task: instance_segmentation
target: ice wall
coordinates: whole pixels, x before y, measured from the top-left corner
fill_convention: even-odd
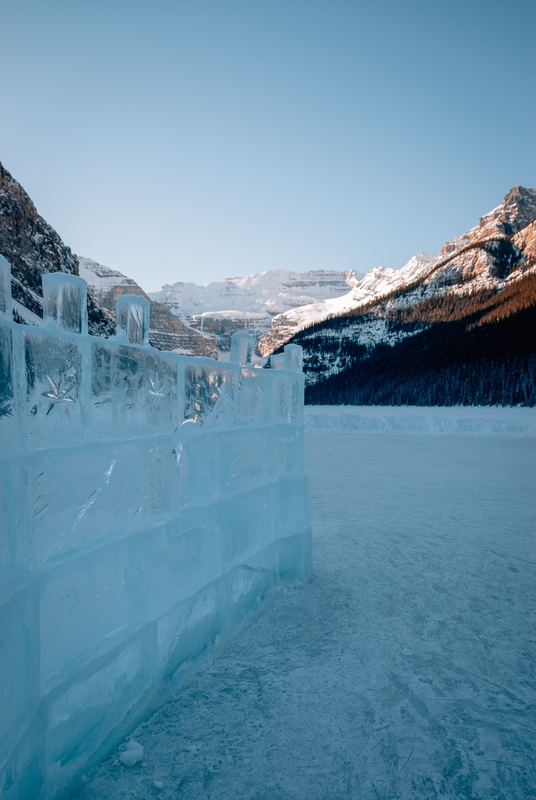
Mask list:
[[[45,318],[41,328],[12,323],[9,266],[0,259],[0,793],[4,800],[50,800],[111,749],[146,712],[158,706],[179,674],[223,633],[237,626],[276,581],[302,581],[311,571],[307,484],[303,461],[303,383],[299,352],[290,349],[276,371],[251,368],[248,334],[237,334],[230,364],[160,352],[147,345],[148,303],[137,296],[122,297],[118,304],[118,335],[108,340],[87,336],[86,287],[82,279],[59,273],[44,278]]]

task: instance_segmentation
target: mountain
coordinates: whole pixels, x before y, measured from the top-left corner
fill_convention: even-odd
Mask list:
[[[262,338],[259,344],[260,352],[264,355],[273,352],[291,339],[294,334],[318,321],[349,312],[361,305],[371,301],[401,286],[425,273],[435,261],[435,257],[421,252],[410,260],[403,268],[398,270],[380,267],[376,267],[369,271],[356,282],[350,291],[342,295],[311,304],[305,304],[284,313],[279,314],[272,319],[270,331]]]
[[[422,405],[479,404],[536,404],[536,191],[517,186],[506,195],[502,204],[481,218],[472,230],[448,242],[436,258],[419,254],[394,276],[392,270],[374,269],[342,299],[296,310],[273,320],[273,328],[260,345],[264,352],[277,349],[286,341],[303,345],[307,387],[306,399],[309,403]]]
[[[300,273],[277,269],[238,278],[228,278],[220,282],[212,282],[202,286],[191,283],[180,282],[165,286],[158,292],[149,293],[150,298],[166,306],[187,324],[199,330],[215,335],[218,347],[224,353],[229,350],[231,334],[237,330],[247,330],[258,340],[269,331],[272,319],[276,315],[293,308],[329,298],[334,298],[348,292],[363,276],[352,270],[341,272],[329,270],[319,270]]]
[[[12,265],[12,293],[15,319],[28,324],[40,324],[43,312],[41,277],[45,273],[60,271],[78,276],[78,259],[64,243],[56,232],[38,213],[32,201],[22,187],[0,163],[0,252]],[[115,320],[108,310],[101,308],[90,295],[88,299],[88,319],[90,332],[95,335],[108,336],[115,331]]]
[[[34,325],[41,325],[43,310],[41,278],[44,273],[60,271],[75,275],[81,274],[88,282],[88,321],[90,334],[108,337],[115,332],[115,301],[121,293],[146,294],[135,282],[116,272],[87,259],[79,259],[63,241],[57,233],[38,213],[31,199],[22,187],[0,163],[0,253],[11,263],[14,317],[18,322]],[[150,343],[162,350],[176,349],[187,355],[217,356],[213,340],[187,327],[164,306],[151,301],[151,322]]]
[[[115,313],[115,305],[118,297],[124,294],[133,294],[144,297],[151,303],[149,340],[152,345],[162,350],[174,350],[183,354],[218,358],[213,336],[203,334],[186,325],[165,306],[151,299],[135,281],[119,272],[85,257],[78,256],[79,274],[88,282],[88,290],[100,307]]]

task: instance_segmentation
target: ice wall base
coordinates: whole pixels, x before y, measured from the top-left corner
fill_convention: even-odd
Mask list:
[[[310,530],[301,534],[274,541],[250,558],[176,604],[161,616],[127,637],[104,654],[75,671],[47,693],[28,720],[25,729],[3,765],[0,774],[0,784],[4,800],[47,800],[67,794],[71,783],[85,770],[97,764],[124,738],[143,716],[162,705],[199,658],[221,638],[240,627],[277,582],[302,581],[311,575],[310,548]]]
[[[146,466],[140,454],[148,455],[155,446],[154,439],[45,450],[26,458],[0,461],[2,484],[22,487],[21,504],[32,506],[33,530],[6,543],[9,550],[18,552],[19,568],[12,573],[12,595],[0,609],[2,681],[2,747],[5,757],[0,772],[2,800],[34,800],[58,796],[86,769],[107,754],[142,717],[162,703],[190,665],[224,635],[239,627],[276,583],[304,581],[311,573],[311,534],[308,526],[307,479],[303,474],[288,478],[273,475],[257,485],[254,472],[238,496],[229,494],[197,507],[186,502],[174,512],[153,506],[139,509],[138,486],[143,483]],[[213,432],[206,455],[236,449],[236,437]],[[193,435],[182,444],[184,452],[202,447],[201,437]],[[164,472],[148,479],[144,487],[161,485]],[[109,481],[89,507],[104,482],[114,459],[116,464]],[[274,430],[265,429],[265,439],[273,438]],[[90,500],[82,503],[83,487]],[[238,483],[240,467],[234,464]]]

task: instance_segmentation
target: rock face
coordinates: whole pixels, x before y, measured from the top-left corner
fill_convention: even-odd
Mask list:
[[[344,272],[329,270],[320,270],[305,272],[292,272],[284,270],[270,270],[265,272],[238,278],[231,278],[201,286],[191,283],[180,282],[164,286],[159,292],[149,293],[152,299],[165,305],[185,322],[199,330],[216,335],[218,349],[224,353],[229,350],[231,334],[237,330],[247,330],[258,340],[269,331],[272,319],[275,315],[297,307],[328,298],[333,298],[345,293],[359,281],[362,275],[352,270]]]
[[[464,235],[448,242],[437,257],[417,257],[399,271],[398,282],[391,282],[388,271],[372,270],[349,295],[327,305],[299,309],[292,313],[302,327],[289,340],[304,347],[308,402],[335,404],[449,405],[454,404],[536,404],[536,191],[517,186],[506,195],[502,204],[479,220],[478,224]],[[283,344],[286,335],[282,320],[275,318],[271,346]],[[368,291],[376,280],[376,292]],[[261,344],[271,345],[266,338]]]
[[[120,294],[129,293],[147,296],[135,282],[121,274],[88,259],[79,259],[63,242],[58,234],[38,213],[27,193],[0,163],[0,252],[12,265],[12,291],[15,320],[36,325],[41,323],[43,311],[41,278],[44,273],[60,271],[82,277],[88,281],[88,314],[89,330],[92,335],[109,336],[115,332],[115,303]],[[183,354],[217,357],[213,337],[205,335],[186,326],[164,306],[151,300],[151,315],[150,344],[163,350],[177,350]]]
[[[42,315],[42,293],[41,278],[44,273],[60,271],[78,276],[78,259],[64,243],[56,232],[38,213],[33,203],[23,188],[0,163],[0,252],[12,265],[12,295],[14,300],[15,316],[21,321],[37,325]],[[92,334],[107,336],[115,331],[114,317],[89,297],[88,304],[89,329]]]
[[[275,351],[300,331],[329,319],[358,314],[359,309],[372,309],[376,303],[402,305],[413,304],[429,296],[441,296],[446,292],[465,295],[485,288],[491,290],[500,288],[504,281],[514,281],[530,264],[530,248],[534,246],[522,237],[530,236],[528,229],[536,217],[536,191],[519,186],[513,188],[505,197],[502,204],[481,218],[476,226],[466,233],[446,243],[437,257],[420,252],[399,270],[376,267],[368,272],[349,292],[342,297],[298,308],[274,317],[269,333],[260,341],[259,348],[264,355]],[[379,332],[378,320],[385,318],[379,305],[374,315],[374,330]],[[377,333],[372,334],[370,329],[363,340],[375,339]],[[521,230],[526,232],[519,238]]]
[[[160,350],[174,350],[183,354],[218,358],[213,336],[203,334],[187,326],[165,306],[152,300],[135,281],[119,272],[85,257],[78,257],[80,274],[87,282],[89,291],[99,306],[115,313],[115,305],[118,297],[124,294],[133,294],[145,297],[151,303],[149,342]]]

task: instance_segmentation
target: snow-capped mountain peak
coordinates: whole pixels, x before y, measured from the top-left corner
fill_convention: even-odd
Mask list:
[[[184,322],[201,331],[215,335],[221,358],[229,350],[231,333],[240,329],[249,330],[258,340],[268,332],[274,316],[298,307],[346,294],[355,287],[363,275],[354,271],[316,270],[305,272],[294,272],[281,269],[275,269],[241,277],[227,278],[222,281],[199,285],[189,282],[180,282],[164,285],[160,291],[149,293],[151,299],[165,305]]]
[[[347,295],[294,309],[273,318],[270,332],[261,340],[259,347],[263,355],[271,352],[286,342],[300,330],[332,317],[355,312],[393,294],[405,294],[400,303],[411,303],[411,291],[415,294],[414,300],[448,291],[466,293],[485,288],[491,289],[498,286],[505,280],[514,280],[525,264],[519,238],[536,220],[536,190],[518,186],[509,191],[500,205],[480,218],[476,226],[462,235],[447,242],[436,257],[422,252],[409,260],[405,266],[398,270],[380,267],[372,268]]]

